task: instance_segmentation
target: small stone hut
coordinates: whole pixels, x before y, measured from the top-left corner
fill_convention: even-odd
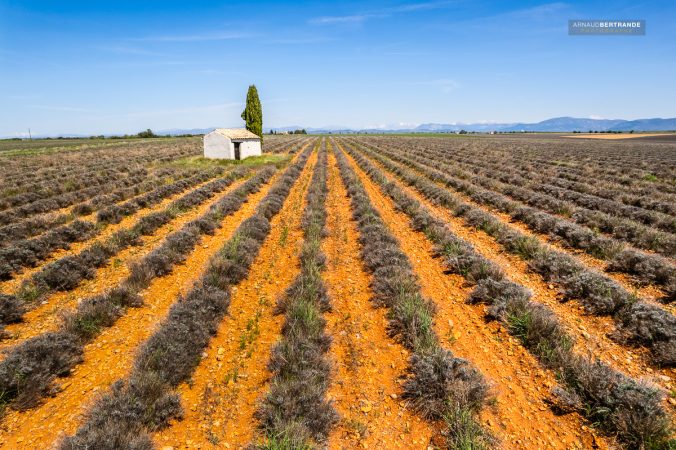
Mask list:
[[[259,136],[243,128],[234,128],[232,129],[218,128],[204,136],[204,156],[208,158],[221,159],[231,159],[240,160],[252,156],[262,155],[261,141]]]

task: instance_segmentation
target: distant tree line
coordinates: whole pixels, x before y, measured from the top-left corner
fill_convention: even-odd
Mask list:
[[[33,138],[33,140],[64,140],[87,139],[91,140],[112,139],[133,139],[156,138],[166,138],[187,137],[202,136],[202,134],[195,134],[165,135],[157,135],[150,129],[134,134],[114,135],[110,136],[100,135],[94,135],[86,137],[76,137],[78,136],[70,137],[66,136],[50,137]],[[16,137],[14,138],[1,139],[4,140],[15,140],[17,141],[26,140],[28,138]]]
[[[602,131],[594,130],[589,130],[588,133],[601,133],[618,134],[622,134],[623,132],[624,131],[614,130],[600,130]],[[582,131],[578,131],[576,130],[572,132],[575,133],[585,133]],[[634,133],[634,130],[629,130],[628,133],[630,134]]]
[[[298,130],[280,132],[271,129],[269,134],[273,135],[280,134],[307,134],[307,131],[304,129],[296,129]]]
[[[155,134],[150,128],[135,134],[130,135],[128,134],[104,137],[103,135],[90,137],[90,139],[105,139],[103,138],[112,139],[119,139],[152,138],[159,138],[172,137],[168,136],[159,135]]]

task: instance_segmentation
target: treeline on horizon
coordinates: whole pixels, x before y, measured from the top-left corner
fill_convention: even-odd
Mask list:
[[[566,132],[526,131],[528,130],[512,131],[470,131],[464,130],[452,131],[447,130],[430,132],[431,131],[411,131],[399,133],[395,132],[377,132],[366,130],[361,131],[345,130],[328,131],[324,134],[399,134],[417,134],[421,135],[432,134],[537,134],[562,133],[569,133],[576,134],[580,133],[595,134],[624,134],[643,133],[632,130],[625,131],[615,130],[607,130],[603,131],[593,130],[584,131],[576,130]],[[156,134],[150,129],[135,134],[113,135],[72,136],[42,137],[31,138],[23,137],[4,138],[0,140],[13,141],[36,140],[75,140],[79,139],[84,140],[109,139],[113,140],[126,139],[165,138],[194,137],[203,136],[205,133],[196,133],[172,134],[162,135]],[[266,134],[273,135],[294,135],[298,134],[307,135],[306,129],[301,129],[285,131],[277,131],[272,129]]]
[[[1,140],[19,141],[28,140],[66,140],[81,139],[85,140],[104,139],[124,139],[163,138],[186,137],[190,137],[203,136],[203,133],[195,134],[188,133],[173,135],[159,135],[154,133],[151,129],[147,129],[136,134],[113,135],[107,136],[103,135],[81,136],[76,136],[70,137],[66,136],[33,138],[19,137],[0,139]],[[285,132],[278,132],[274,130],[270,130],[268,134],[272,135],[281,134],[308,134],[305,129],[299,129]]]

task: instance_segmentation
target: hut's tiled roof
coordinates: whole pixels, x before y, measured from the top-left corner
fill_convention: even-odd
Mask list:
[[[260,137],[246,129],[242,128],[218,128],[213,131],[231,139],[260,139]]]

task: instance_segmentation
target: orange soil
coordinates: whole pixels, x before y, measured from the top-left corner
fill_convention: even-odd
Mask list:
[[[206,181],[165,199],[161,202],[149,208],[140,209],[135,213],[129,216],[124,217],[118,224],[102,225],[103,228],[94,236],[84,241],[80,242],[71,243],[68,249],[61,249],[51,253],[48,258],[40,262],[38,266],[24,269],[21,273],[15,275],[13,279],[5,281],[0,283],[0,292],[5,293],[10,293],[16,291],[20,286],[23,281],[28,279],[33,275],[38,272],[48,264],[67,255],[79,253],[82,250],[90,246],[97,241],[106,239],[113,235],[116,231],[133,226],[141,217],[165,209],[170,203],[196,189],[214,180],[215,178]],[[95,216],[92,216],[90,221],[93,221]]]
[[[661,386],[669,392],[676,387],[676,368],[656,368],[650,362],[649,350],[642,348],[632,348],[618,344],[608,337],[616,328],[612,318],[587,315],[579,304],[575,302],[562,303],[560,295],[553,285],[549,285],[537,274],[530,271],[526,262],[516,255],[506,252],[504,248],[485,232],[473,229],[465,224],[463,220],[453,216],[447,208],[434,205],[413,188],[406,186],[388,172],[388,179],[395,182],[406,192],[430,209],[437,217],[442,218],[453,233],[471,243],[480,254],[500,266],[510,279],[530,289],[533,293],[533,301],[548,305],[577,340],[577,350],[581,353],[594,355],[610,365],[634,377],[645,377],[650,381]],[[384,170],[377,161],[371,160],[373,164]],[[525,234],[534,235],[520,228]]]
[[[585,139],[617,140],[637,138],[653,136],[667,136],[671,134],[665,133],[648,133],[642,134],[638,134],[585,134],[569,135],[559,136],[564,138]]]
[[[423,294],[434,301],[438,308],[435,323],[435,328],[444,346],[452,350],[456,356],[470,360],[493,385],[495,396],[494,404],[485,408],[481,415],[482,420],[500,440],[502,448],[590,448],[594,446],[606,447],[605,443],[584,422],[578,414],[556,416],[548,406],[549,390],[556,382],[553,374],[542,369],[535,358],[529,353],[496,322],[486,323],[484,319],[484,307],[480,305],[469,305],[465,303],[471,289],[460,275],[446,275],[440,262],[433,257],[433,246],[422,233],[413,231],[405,214],[397,212],[392,201],[381,193],[379,189],[354,162],[348,154],[349,160],[363,183],[372,201],[393,233],[399,240],[402,250],[409,256],[415,273],[419,276]]]
[[[104,266],[97,269],[94,279],[85,280],[76,288],[70,291],[54,293],[38,307],[26,313],[24,322],[8,325],[5,329],[12,337],[0,342],[0,351],[44,332],[56,330],[60,322],[60,313],[73,309],[79,301],[91,296],[99,294],[117,285],[129,275],[129,264],[143,257],[159,245],[169,233],[180,229],[187,223],[206,213],[208,209],[222,197],[228,194],[245,182],[248,177],[237,181],[223,191],[201,205],[181,214],[176,218],[158,229],[153,235],[143,237],[141,245],[128,248],[119,253]]]
[[[497,210],[489,206],[483,205],[476,202],[464,193],[438,182],[428,180],[440,187],[449,191],[466,203],[490,213],[527,235],[537,237],[541,240],[546,242],[556,249],[578,258],[581,262],[602,272],[619,283],[628,291],[633,293],[647,301],[671,312],[676,312],[676,305],[666,305],[656,300],[665,294],[659,287],[654,285],[642,286],[636,282],[627,274],[612,272],[607,272],[608,262],[602,260],[592,256],[581,250],[568,247],[561,242],[545,234],[533,230],[524,223],[513,219],[510,215]],[[569,221],[568,217],[558,214],[547,213],[560,219]],[[421,176],[426,177],[423,173],[414,168],[407,168],[411,171]],[[637,249],[642,252],[654,254],[654,252],[647,250]],[[526,204],[513,199],[517,203]],[[626,247],[633,248],[628,243]]]
[[[450,190],[465,202],[492,214],[499,218],[504,222],[508,223],[518,229],[525,234],[535,236],[541,240],[546,242],[559,251],[567,253],[572,256],[576,257],[584,264],[606,274],[620,284],[624,289],[635,294],[645,300],[662,308],[672,312],[676,311],[676,305],[666,305],[656,300],[665,295],[660,287],[654,285],[642,286],[638,283],[628,274],[606,271],[609,263],[593,256],[581,250],[567,247],[561,242],[545,234],[531,230],[527,225],[519,221],[514,220],[507,214],[477,203],[464,194],[440,183],[436,183],[441,187]],[[569,220],[569,218],[559,214],[551,214],[560,219]],[[655,254],[654,252],[647,250],[637,249],[638,251],[646,253]],[[628,248],[633,248],[630,244],[626,243]]]
[[[258,403],[268,390],[271,375],[266,366],[270,357],[272,346],[278,341],[284,316],[272,312],[277,301],[299,272],[299,253],[303,235],[300,226],[300,220],[305,202],[304,198],[318,155],[314,151],[300,177],[293,187],[280,213],[272,219],[270,233],[253,263],[246,279],[234,287],[228,316],[223,320],[216,335],[212,340],[190,382],[181,385],[178,389],[185,410],[184,419],[157,433],[154,439],[159,448],[170,446],[175,449],[192,448],[243,448],[255,438],[256,422],[254,416]]]
[[[63,214],[70,214],[77,204],[83,203],[80,201],[72,205],[67,206],[42,213],[34,214],[18,219],[22,221],[39,217],[49,220],[53,219]],[[85,221],[92,221],[93,215],[95,213],[90,213],[82,216],[74,217],[74,219],[78,219]],[[47,231],[44,231],[30,237],[28,238],[31,239],[38,237],[45,233]],[[72,222],[74,220],[70,219],[65,222],[57,226],[62,226]],[[0,245],[1,248],[4,245]]]
[[[470,204],[494,215],[503,221],[527,235],[536,237],[540,240],[545,242],[558,251],[566,253],[576,258],[583,264],[604,273],[617,282],[626,290],[649,302],[673,313],[676,313],[676,304],[668,305],[662,303],[656,300],[664,295],[663,291],[655,285],[641,286],[633,280],[631,276],[627,274],[607,271],[608,262],[601,260],[578,249],[574,249],[565,246],[560,242],[545,234],[536,232],[532,230],[522,222],[514,220],[508,214],[497,211],[484,205],[480,205],[458,192],[453,190],[454,195],[457,195]],[[439,186],[449,189],[441,185]]]
[[[9,411],[0,423],[0,448],[15,449],[49,448],[62,436],[75,432],[88,408],[115,381],[127,375],[134,362],[137,347],[151,335],[181,293],[186,293],[205,268],[209,259],[233,233],[240,223],[254,212],[256,205],[265,195],[278,176],[277,174],[261,191],[248,197],[248,201],[234,214],[226,218],[214,236],[205,236],[183,264],[176,266],[171,274],[154,280],[150,287],[141,293],[145,303],[142,307],[129,309],[125,315],[119,319],[113,327],[105,329],[94,341],[85,347],[84,359],[61,384],[61,391],[38,407],[25,412]]]
[[[46,219],[52,219],[63,214],[71,214],[73,209],[84,201],[79,201],[72,205],[67,206],[44,213],[30,216],[21,220],[24,220],[41,216]],[[95,222],[96,211],[79,216],[75,216],[57,226],[62,226],[71,223],[75,220],[80,220],[84,221]],[[148,193],[147,191],[115,203],[117,206]],[[50,230],[48,230],[30,237],[29,240],[40,236]],[[150,174],[146,180],[152,179],[152,174]],[[170,178],[166,176],[159,178],[165,179]],[[176,178],[172,180],[177,180],[180,178]],[[185,179],[184,177],[179,179]]]
[[[57,209],[43,213],[32,215],[18,220],[20,221],[29,220],[39,217],[49,221],[54,219],[58,216],[65,214],[70,214],[72,209],[74,208],[74,205],[70,205],[62,208]],[[32,239],[36,237],[40,236],[47,231],[28,237],[27,239]],[[72,222],[74,220],[70,219],[69,220],[57,226],[62,226]],[[0,247],[11,245],[11,243],[0,244]],[[86,220],[86,216],[80,216],[81,220]]]
[[[328,448],[425,448],[434,433],[433,427],[407,408],[406,402],[401,401],[401,387],[398,382],[407,366],[408,351],[387,336],[386,309],[374,307],[370,300],[372,294],[369,288],[372,277],[364,271],[360,258],[360,247],[356,225],[352,219],[350,201],[339,175],[334,156],[330,153],[329,161],[327,211],[327,226],[328,234],[323,243],[323,249],[327,257],[327,267],[323,274],[329,293],[333,310],[325,315],[328,323],[327,332],[332,337],[331,358],[336,364],[327,398],[332,399],[342,419],[329,436]]]

